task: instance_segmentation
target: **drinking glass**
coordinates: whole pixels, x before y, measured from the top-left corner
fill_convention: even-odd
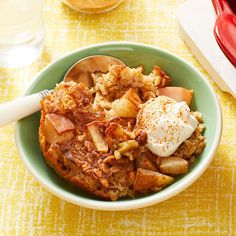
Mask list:
[[[42,48],[44,39],[44,31],[43,16],[42,12],[43,8],[43,0],[0,0],[0,66],[7,67],[18,67],[23,66],[29,64],[35,60],[41,53]]]

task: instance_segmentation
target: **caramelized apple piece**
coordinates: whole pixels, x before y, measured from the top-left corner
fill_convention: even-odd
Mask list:
[[[185,160],[181,158],[177,157],[168,157],[166,158],[162,158],[162,160],[160,166],[160,170],[162,173],[175,175],[179,174],[183,174],[187,172],[188,170],[188,162]]]
[[[165,87],[158,89],[158,96],[162,96],[163,95],[171,98],[177,100],[175,101],[180,102],[185,101],[189,106],[191,103],[191,102],[193,94],[193,90],[188,90],[184,88],[180,87]]]
[[[92,124],[88,124],[87,127],[91,137],[97,150],[97,151],[102,152],[108,152],[108,145],[105,139],[101,133],[99,129],[99,127],[94,124],[90,123]]]
[[[62,134],[64,132],[74,130],[75,128],[74,124],[68,119],[65,116],[56,114],[55,113],[51,113],[46,115],[46,119],[48,119],[52,124],[54,128],[57,132],[58,134]]]
[[[149,190],[156,187],[162,188],[170,184],[174,181],[174,178],[171,177],[160,173],[149,170],[141,169],[143,168],[138,168],[134,183],[134,190],[143,192],[141,191]]]
[[[132,150],[138,148],[139,145],[137,141],[135,140],[128,140],[124,142],[118,144],[118,151],[122,154],[124,153]]]
[[[120,117],[135,118],[139,109],[139,104],[141,104],[141,101],[139,97],[136,92],[132,89],[130,89],[125,93],[124,97],[123,95],[120,99],[115,100],[112,104],[112,108],[110,112],[110,115],[113,117]]]
[[[51,114],[47,114],[45,117],[43,128],[44,133],[47,141],[50,143],[59,143],[66,142],[70,140],[74,137],[74,130],[75,128],[73,123],[68,119],[65,116],[52,113]]]

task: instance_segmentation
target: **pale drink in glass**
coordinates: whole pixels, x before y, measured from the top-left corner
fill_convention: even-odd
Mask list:
[[[43,9],[43,0],[0,0],[0,66],[9,67],[18,67],[26,65],[30,63],[36,59],[41,53],[44,37],[44,28],[42,11]]]

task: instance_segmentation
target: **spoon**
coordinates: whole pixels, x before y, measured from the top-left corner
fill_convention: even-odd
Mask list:
[[[236,65],[236,17],[230,7],[226,0],[212,0],[213,5],[215,9],[217,16],[217,17],[214,29],[214,35],[217,42],[221,49],[229,60],[235,67]]]
[[[122,61],[116,58],[110,56],[100,55],[93,55],[95,56],[90,56],[82,59],[72,65],[65,75],[63,79],[64,82],[74,81],[78,83],[81,82],[90,88],[94,85],[93,80],[90,73],[98,72],[102,72],[104,73],[108,71],[110,65],[126,65]],[[41,99],[45,98],[48,94],[52,92],[52,90],[43,90],[41,92],[20,98],[10,102],[5,103],[0,105],[0,127],[1,127],[11,122],[18,120],[27,116],[41,109],[41,105],[40,103]]]

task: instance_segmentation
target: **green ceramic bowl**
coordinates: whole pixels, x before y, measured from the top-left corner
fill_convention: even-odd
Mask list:
[[[49,65],[38,74],[28,89],[25,95],[27,95],[38,92],[44,89],[49,89],[54,88],[55,84],[61,81],[67,70],[76,62],[81,58],[96,54],[110,55],[118,58],[122,60],[130,67],[135,67],[141,64],[145,67],[145,73],[150,72],[153,65],[159,65],[166,73],[172,77],[172,85],[179,86],[194,90],[194,95],[191,109],[200,111],[203,115],[204,121],[206,125],[205,136],[207,140],[207,145],[203,153],[197,159],[190,169],[189,173],[180,177],[171,185],[162,190],[162,191],[133,199],[127,198],[112,202],[107,201],[96,198],[70,185],[57,175],[45,162],[39,147],[38,138],[38,132],[40,116],[40,111],[19,121],[16,126],[15,133],[16,142],[22,159],[26,166],[35,177],[41,183],[52,193],[63,199],[78,205],[90,208],[104,210],[125,210],[139,208],[155,204],[170,198],[182,191],[192,184],[207,169],[213,158],[221,137],[222,124],[221,109],[217,98],[211,86],[204,77],[192,66],[187,62],[176,56],[164,50],[151,46],[128,42],[112,42],[102,44],[94,45],[82,48],[63,57]]]

